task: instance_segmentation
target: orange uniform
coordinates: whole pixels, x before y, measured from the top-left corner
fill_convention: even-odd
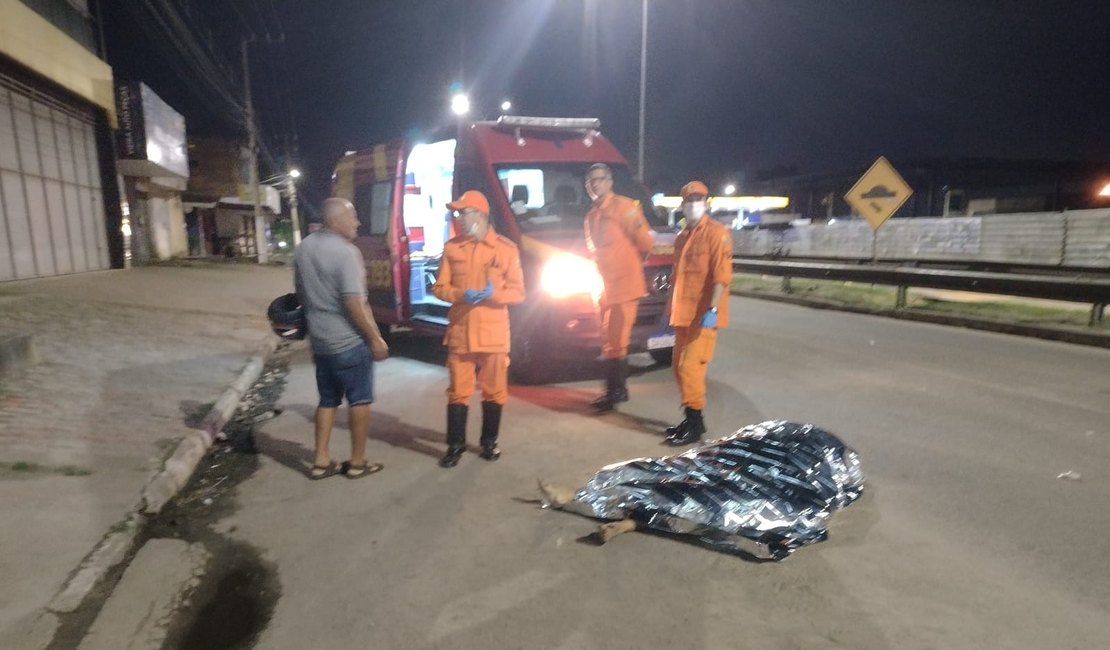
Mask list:
[[[517,247],[512,241],[498,235],[490,228],[480,242],[469,235],[455,237],[445,244],[443,259],[433,291],[434,295],[452,305],[448,313],[449,325],[443,342],[448,348],[448,366],[450,377],[448,400],[450,404],[466,404],[474,389],[476,369],[481,386],[483,400],[503,405],[507,399],[507,371],[509,362],[510,338],[508,305],[521,303],[525,297],[522,271]],[[470,304],[462,300],[467,289],[483,290],[489,282],[493,288],[492,296],[476,304]]]
[[[706,391],[705,382],[707,366],[713,355],[716,339],[716,329],[728,325],[728,305],[727,290],[732,278],[732,239],[730,230],[707,216],[701,218],[693,228],[687,228],[677,235],[675,242],[675,268],[670,310],[670,324],[676,331],[673,368],[682,394],[683,405],[700,411],[704,408]],[[700,321],[709,308],[715,284],[724,284],[727,291],[718,304],[716,328],[703,328]]]
[[[653,245],[654,239],[652,231],[645,219],[639,202],[621,195],[611,194],[592,207],[585,219],[585,236],[588,249],[595,259],[604,284],[604,292],[601,298],[602,344],[602,357],[609,359],[626,357],[632,327],[635,321],[639,299],[645,295],[647,290],[642,261]]]

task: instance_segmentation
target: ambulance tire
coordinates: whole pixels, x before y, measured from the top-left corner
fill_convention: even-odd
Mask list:
[[[378,327],[380,333],[383,339],[387,345],[392,345],[394,338],[394,333],[390,325],[385,325],[375,321]]]
[[[512,338],[509,369],[509,379],[511,383],[519,385],[536,385],[546,383],[550,378],[550,367],[537,358],[533,347],[526,336],[518,336],[514,334]]]
[[[657,364],[664,366],[670,366],[673,362],[673,348],[665,348],[667,349],[650,350],[649,354]]]

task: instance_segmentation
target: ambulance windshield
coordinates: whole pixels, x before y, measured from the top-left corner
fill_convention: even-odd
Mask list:
[[[497,167],[498,180],[522,232],[549,231],[582,231],[585,216],[591,205],[591,200],[585,190],[584,179],[589,163],[551,163],[547,164],[526,164]],[[633,179],[627,167],[623,165],[613,165],[614,192],[639,200],[649,223],[655,228],[665,228],[665,223],[657,217],[650,200],[639,183]]]

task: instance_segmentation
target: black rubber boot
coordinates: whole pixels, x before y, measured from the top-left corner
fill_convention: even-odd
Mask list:
[[[677,425],[667,429],[667,443],[673,446],[683,446],[699,441],[706,430],[701,410],[694,409],[687,407],[685,411],[685,419]]]
[[[502,410],[502,405],[488,401],[482,401],[482,407],[483,419],[480,443],[481,447],[480,455],[484,460],[495,461],[499,458],[501,453],[497,444]]]
[[[444,456],[440,459],[439,466],[447,468],[456,466],[465,450],[466,426],[468,414],[468,406],[463,404],[447,404],[447,440],[448,448]]]
[[[665,431],[665,439],[669,441],[677,435],[684,431],[689,425],[687,418],[685,417],[680,422],[674,425],[667,427]]]
[[[628,364],[627,357],[623,357],[615,360],[614,368],[613,387],[613,402],[627,402],[629,398],[627,386],[628,370]]]
[[[626,385],[627,373],[627,358],[618,359],[604,359],[606,386],[605,392],[590,403],[598,412],[612,411],[619,402],[627,402],[629,398]]]

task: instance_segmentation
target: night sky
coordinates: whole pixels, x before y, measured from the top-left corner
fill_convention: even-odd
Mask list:
[[[893,161],[933,157],[1108,161],[1110,152],[1110,3],[1105,0],[649,0],[646,178],[654,190],[673,191],[691,176],[717,184],[777,168],[805,172],[843,169],[885,155]],[[306,172],[311,199],[322,199],[334,160],[345,150],[448,123],[448,86],[460,80],[478,111],[495,118],[499,101],[508,96],[519,114],[601,117],[604,131],[635,164],[639,106],[640,0],[103,0],[109,59],[119,79],[141,79],[186,117],[190,133],[236,133],[242,119],[233,106],[241,100],[239,41],[253,32],[260,40],[250,47],[255,98],[269,148],[280,165],[287,155]],[[171,8],[193,37],[169,37],[159,18],[173,26]],[[195,63],[206,56],[215,64],[198,71]],[[285,35],[284,43],[262,43],[267,36]]]

